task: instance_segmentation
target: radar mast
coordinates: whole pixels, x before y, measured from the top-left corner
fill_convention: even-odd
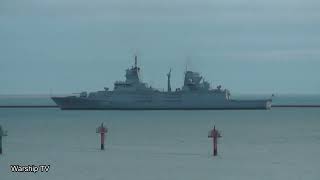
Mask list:
[[[168,81],[168,86],[167,84],[168,88],[168,92],[171,92],[171,85],[170,81],[171,75],[171,67],[170,70],[168,74],[167,73]]]
[[[135,68],[137,68],[137,55],[135,55]]]

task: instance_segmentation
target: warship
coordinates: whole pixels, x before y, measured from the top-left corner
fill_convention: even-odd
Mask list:
[[[54,102],[63,110],[198,110],[221,109],[227,110],[230,109],[270,109],[272,100],[271,99],[241,100],[232,99],[229,90],[222,89],[221,84],[215,88],[211,88],[209,83],[203,79],[203,78],[199,73],[188,70],[185,71],[184,82],[183,86],[174,90],[171,89],[170,79],[171,77],[171,69],[167,76],[167,91],[161,91],[152,87],[141,81],[140,74],[140,68],[137,64],[137,56],[135,56],[135,62],[133,67],[126,69],[125,81],[115,81],[113,91],[105,87],[104,90],[89,93],[85,92],[82,92],[77,95],[62,97],[51,97]]]

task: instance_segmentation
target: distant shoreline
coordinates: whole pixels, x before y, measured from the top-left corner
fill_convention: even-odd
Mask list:
[[[0,108],[58,108],[58,106],[54,105],[0,105]]]
[[[270,107],[320,107],[320,105],[273,105]]]
[[[59,108],[59,106],[55,105],[0,105],[0,108]],[[320,108],[320,105],[272,105],[272,108]]]

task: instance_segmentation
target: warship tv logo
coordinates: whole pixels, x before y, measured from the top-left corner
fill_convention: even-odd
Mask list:
[[[12,172],[31,172],[36,173],[40,171],[41,172],[48,172],[50,168],[50,165],[10,165],[11,171]]]

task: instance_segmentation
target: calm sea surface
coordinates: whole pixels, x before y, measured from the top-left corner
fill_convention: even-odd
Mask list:
[[[320,108],[274,108],[270,110],[194,111],[62,111],[56,108],[40,109],[0,108],[0,123],[8,132],[8,136],[3,138],[3,148],[4,154],[0,156],[0,179],[6,180],[25,179],[87,179],[93,180],[112,179],[175,179],[191,180],[198,179],[294,179],[320,179]],[[11,164],[26,165],[37,165],[46,164],[50,165],[49,173],[11,173],[10,168]],[[214,124],[222,133],[222,137],[219,141],[219,156],[214,158],[211,156],[212,150],[211,140],[207,138],[207,133]],[[103,122],[109,129],[106,140],[106,150],[101,152],[99,148],[99,136],[95,131],[97,126]],[[283,99],[282,102],[304,102],[308,104],[320,102],[318,96],[312,98],[308,96],[303,99]],[[26,99],[18,98],[15,103],[23,102],[29,105],[34,102]],[[37,103],[49,102],[49,99],[36,98]],[[6,103],[14,103],[7,96]]]
[[[0,95],[0,106],[3,105],[55,105],[55,104],[50,98],[50,96],[46,95]],[[316,95],[277,95],[274,97],[272,97],[273,103],[275,105],[320,105],[320,94]],[[262,99],[271,98],[271,96],[269,95],[237,95],[237,94],[232,96],[233,99]]]

